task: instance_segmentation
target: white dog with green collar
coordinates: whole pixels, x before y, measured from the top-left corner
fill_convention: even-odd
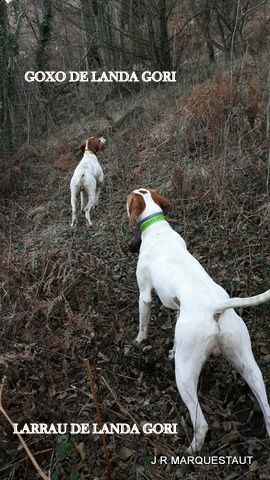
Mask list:
[[[141,188],[132,192],[128,197],[127,210],[131,225],[138,223],[140,227],[142,240],[136,274],[140,292],[139,299],[139,332],[135,342],[139,344],[146,339],[151,310],[152,290],[155,290],[164,306],[179,311],[175,332],[175,366],[176,380],[179,392],[190,413],[194,431],[194,436],[188,452],[199,451],[203,444],[208,427],[199,403],[197,393],[198,381],[202,366],[211,353],[221,353],[229,361],[248,383],[258,401],[263,413],[268,434],[270,436],[270,409],[261,372],[253,356],[249,334],[245,324],[233,308],[255,305],[270,300],[270,289],[261,295],[245,298],[230,298],[225,290],[213,281],[198,261],[189,253],[181,236],[173,230],[160,210],[168,211],[169,201],[154,190],[148,190]]]

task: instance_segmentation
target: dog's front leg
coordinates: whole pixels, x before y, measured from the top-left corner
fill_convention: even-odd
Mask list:
[[[134,343],[138,345],[144,340],[147,338],[147,334],[149,322],[150,321],[151,309],[152,296],[151,295],[151,290],[143,290],[145,291],[140,291],[139,302],[139,332],[136,338]]]

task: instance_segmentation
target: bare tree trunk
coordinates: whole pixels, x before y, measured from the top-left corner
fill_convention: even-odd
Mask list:
[[[85,35],[85,51],[86,53],[85,60],[87,70],[92,68],[101,67],[102,63],[103,63],[101,54],[98,47],[98,36],[99,34],[96,21],[96,17],[98,14],[98,10],[97,3],[93,0],[81,0],[82,13],[83,23]]]
[[[96,0],[81,0],[83,20],[86,40],[87,61],[88,67],[98,66],[104,68],[108,68],[115,67],[117,63],[117,51],[119,51],[120,45],[119,35],[115,33],[113,21],[118,22],[117,14],[116,10],[117,6],[116,0],[109,2],[108,0],[104,0],[99,2]]]
[[[172,70],[172,63],[170,51],[170,47],[167,23],[168,20],[166,0],[158,0],[157,5],[153,4],[150,6],[144,1],[147,12],[148,24],[148,30],[150,45],[150,49],[154,65],[157,70]]]
[[[210,63],[215,63],[214,41],[211,35],[211,26],[213,22],[212,15],[213,11],[212,4],[212,0],[205,0],[200,4],[195,0],[190,0],[191,9],[195,17],[196,15],[196,21],[206,42],[208,50],[208,54]],[[204,12],[199,16],[200,11]]]
[[[211,22],[211,10],[209,10],[203,15],[201,23],[200,21],[201,30],[202,30],[205,37],[208,50],[208,54],[210,63],[215,63],[215,56],[213,40],[211,36],[210,30]]]
[[[53,17],[52,8],[52,0],[43,0],[42,7],[42,19],[39,25],[38,40],[36,50],[36,67],[37,71],[43,71],[50,70],[49,65],[49,48],[52,31],[52,21]],[[51,118],[49,114],[54,110],[54,102],[53,95],[54,90],[50,89],[50,83],[40,82],[38,86],[41,95],[45,101],[38,102],[38,112],[40,123],[39,127],[47,131]]]
[[[245,50],[245,44],[242,33],[245,22],[245,16],[249,8],[249,0],[202,0],[199,2],[195,0],[190,0],[191,9],[196,17],[196,21],[199,26],[207,45],[209,58],[211,63],[215,62],[214,50],[214,46],[223,51],[227,59],[231,60],[233,56],[240,56]],[[219,36],[218,40],[213,36]],[[200,16],[200,11],[202,12]]]
[[[241,0],[220,0],[213,3],[213,7],[215,10],[217,19],[217,23],[221,37],[225,54],[228,59],[231,59],[233,55],[238,56],[243,53],[244,45],[242,35],[242,31],[244,23],[244,14],[248,6],[248,2],[241,2]],[[242,20],[239,20],[241,16]]]
[[[117,49],[114,52],[114,57],[115,67],[120,68],[122,64],[123,57],[123,53],[121,49],[121,22],[122,6],[118,0],[111,0],[110,7],[109,16],[111,20],[112,30],[112,40]]]
[[[47,69],[48,65],[48,59],[46,53],[46,49],[51,38],[52,26],[52,0],[43,0],[43,18],[41,23],[39,27],[39,36],[38,43],[36,51],[36,62],[37,70],[43,71]]]
[[[21,13],[17,15],[16,5],[14,3],[14,7],[16,22],[15,29],[12,33],[10,29],[7,11],[7,5],[5,1],[1,1],[0,4],[0,118],[1,146],[4,148],[11,148],[13,145],[12,118],[12,105],[15,95],[15,82],[14,59],[19,50],[18,42]]]
[[[172,62],[170,52],[170,48],[168,31],[167,26],[167,13],[166,0],[160,0],[159,11],[160,33],[160,70],[168,70],[168,71],[172,70]]]
[[[8,85],[9,81],[8,76],[8,61],[9,57],[8,48],[8,25],[6,9],[6,3],[1,1],[0,6],[0,96],[1,100],[0,105],[0,116],[1,138],[2,148],[7,146],[10,144],[10,140],[9,136],[10,130],[9,128],[10,124],[10,118],[8,102]]]

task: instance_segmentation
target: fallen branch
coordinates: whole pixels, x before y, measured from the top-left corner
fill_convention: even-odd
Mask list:
[[[96,410],[97,423],[101,429],[102,424],[102,420],[98,401],[97,396],[95,383],[91,367],[88,359],[83,359],[84,364],[87,372],[88,380]],[[108,450],[105,435],[102,435],[102,442],[104,458],[106,463],[107,469],[107,480],[112,480],[112,477],[111,464]]]
[[[44,473],[34,457],[20,433],[15,433],[18,437],[21,444],[25,450],[27,454],[33,465],[43,480],[51,480],[50,476],[48,476]],[[11,426],[14,431],[14,424],[4,408],[2,403],[3,393],[5,378],[3,378],[0,387],[0,411],[4,416]]]
[[[132,420],[132,421],[140,430],[140,425],[137,421],[119,402],[115,393],[107,382],[104,377],[101,377],[102,380],[105,385],[108,389],[112,395],[116,404],[117,404],[120,409],[121,412],[127,416],[125,417],[127,417]]]
[[[125,407],[122,406],[120,402],[119,402],[116,394],[104,378],[105,377],[101,377],[102,380],[104,384],[108,389],[112,395],[116,404],[119,408],[121,412],[126,416],[124,417],[131,419],[134,424],[136,424],[137,428],[140,430],[141,430],[141,426],[140,424]],[[154,447],[156,447],[156,445],[150,437],[149,439],[149,435],[144,434],[144,436],[148,442],[149,443]]]

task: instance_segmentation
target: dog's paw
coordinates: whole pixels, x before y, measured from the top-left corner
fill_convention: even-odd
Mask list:
[[[139,337],[139,336],[135,338],[132,342],[133,345],[137,347],[139,347],[141,344],[146,338],[147,337]]]
[[[197,453],[200,452],[201,449],[203,444],[203,441],[202,441],[198,443],[194,441],[194,438],[193,440],[189,446],[185,449],[186,453],[190,455],[191,456],[196,456]]]
[[[194,456],[196,455],[196,451],[195,453],[191,445],[185,449],[185,453],[189,455],[190,456]]]

